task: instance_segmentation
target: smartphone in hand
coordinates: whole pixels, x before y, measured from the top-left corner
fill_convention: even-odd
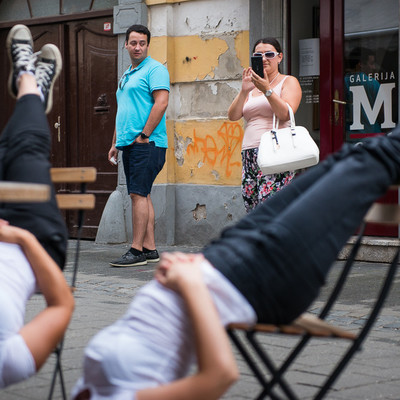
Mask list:
[[[264,76],[263,57],[257,56],[251,56],[251,66],[254,72],[261,77],[264,78]]]

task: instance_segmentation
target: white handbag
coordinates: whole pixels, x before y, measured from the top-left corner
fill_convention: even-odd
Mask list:
[[[319,162],[319,148],[311,137],[307,129],[301,126],[295,126],[294,114],[292,108],[287,104],[289,110],[290,120],[290,127],[278,129],[279,122],[274,113],[273,120],[273,126],[272,130],[262,134],[261,140],[258,151],[257,162],[264,175],[280,173],[304,168],[312,166]]]

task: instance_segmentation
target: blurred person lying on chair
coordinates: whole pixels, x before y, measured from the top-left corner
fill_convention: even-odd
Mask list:
[[[8,84],[9,92],[16,100],[15,110],[0,137],[0,181],[15,182],[24,185],[31,182],[33,194],[35,185],[41,184],[50,189],[50,199],[42,202],[35,198],[28,199],[18,198],[12,202],[0,202],[0,389],[28,378],[38,371],[63,337],[71,318],[74,307],[73,297],[62,272],[65,263],[68,235],[62,216],[57,206],[54,189],[51,184],[49,159],[51,144],[50,133],[46,116],[52,106],[52,92],[54,82],[60,72],[62,64],[61,55],[57,47],[51,44],[45,44],[38,53],[33,53],[33,40],[29,29],[22,25],[16,25],[9,32],[6,44],[11,64]],[[40,292],[44,296],[47,306],[29,322],[24,321],[26,303],[35,292]]]

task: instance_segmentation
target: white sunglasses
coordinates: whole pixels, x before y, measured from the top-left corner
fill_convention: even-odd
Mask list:
[[[257,52],[253,53],[253,56],[257,57],[261,57],[264,56],[268,59],[274,59],[277,55],[281,54],[279,52],[271,51],[266,51],[268,52],[260,53],[262,52]]]

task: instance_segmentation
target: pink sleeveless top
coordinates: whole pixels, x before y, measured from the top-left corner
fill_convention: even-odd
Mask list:
[[[246,122],[246,126],[242,146],[242,150],[258,148],[261,140],[261,135],[272,128],[273,118],[273,112],[270,103],[264,95],[253,97],[251,91],[248,99],[243,108],[243,116]],[[286,75],[272,90],[279,96],[281,96],[282,86],[287,77]],[[282,128],[290,125],[290,121],[286,121],[279,124],[279,127]]]

